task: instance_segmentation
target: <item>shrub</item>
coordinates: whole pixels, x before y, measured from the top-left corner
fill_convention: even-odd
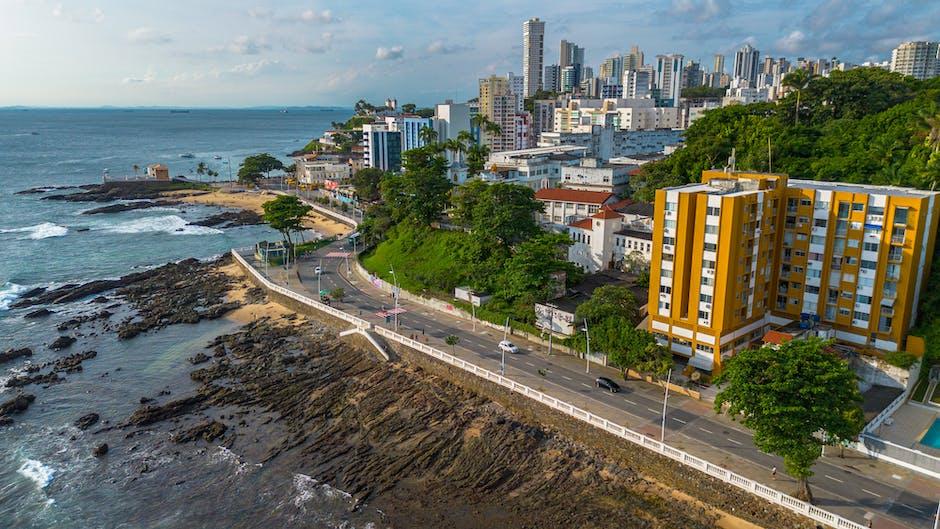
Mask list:
[[[889,352],[884,355],[884,360],[891,365],[906,370],[911,368],[917,361],[917,357],[909,353],[901,351],[895,351],[893,352]]]

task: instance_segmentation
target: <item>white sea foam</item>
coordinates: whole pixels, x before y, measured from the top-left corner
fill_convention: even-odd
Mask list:
[[[352,496],[346,492],[319,481],[309,476],[302,474],[294,474],[293,479],[293,484],[296,491],[293,502],[296,507],[301,508],[309,501],[316,498],[325,499],[338,499],[344,502],[351,502]]]
[[[23,233],[27,234],[18,239],[23,240],[29,239],[36,240],[54,237],[65,236],[69,228],[48,222],[45,222],[40,224],[32,226],[19,228],[5,229],[0,230],[0,233]]]
[[[176,215],[167,215],[169,216],[149,217],[145,217],[122,223],[109,226],[103,229],[104,231],[127,234],[164,232],[176,235],[203,235],[224,233],[216,228],[190,225],[182,218]]]
[[[241,457],[225,447],[221,446],[217,446],[218,451],[215,454],[215,458],[219,461],[229,463],[236,466],[236,476],[252,468],[261,468],[263,464],[259,463],[253,464],[243,461]]]
[[[55,470],[39,461],[31,459],[27,459],[22,466],[18,469],[18,473],[34,482],[41,490],[47,487],[53,480],[55,476]]]
[[[10,282],[5,282],[0,289],[0,310],[8,310],[10,306],[19,296],[23,292],[27,290],[27,287]]]

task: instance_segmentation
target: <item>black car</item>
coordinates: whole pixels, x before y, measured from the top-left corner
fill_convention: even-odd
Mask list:
[[[617,383],[610,379],[604,376],[596,378],[595,383],[596,387],[606,389],[612,393],[616,393],[620,391],[620,387]]]

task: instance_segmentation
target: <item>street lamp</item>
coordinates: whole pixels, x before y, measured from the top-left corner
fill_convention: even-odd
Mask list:
[[[586,373],[589,373],[590,357],[590,340],[588,323],[585,317],[583,321],[583,329],[585,333],[586,337],[586,352],[585,356],[586,362]]]
[[[392,293],[395,302],[394,306],[395,310],[395,330],[398,331],[399,325],[399,317],[398,313],[399,303],[400,288],[398,280],[394,270],[390,264],[390,273],[394,280],[395,287]]]
[[[665,432],[666,416],[669,387],[671,380],[671,375],[672,371],[671,367],[667,373],[667,379],[665,387],[665,393],[664,397],[662,418],[661,435],[661,442],[664,442]]]
[[[322,302],[322,286],[321,282],[322,270],[322,259],[320,259],[316,275],[317,275],[318,293],[318,298],[321,298]]]

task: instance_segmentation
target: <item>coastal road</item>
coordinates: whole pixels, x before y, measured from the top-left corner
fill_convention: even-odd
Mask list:
[[[873,528],[931,528],[940,492],[940,483],[894,466],[853,454],[844,459],[833,453],[816,463],[811,484],[817,505],[865,525],[871,520]],[[602,374],[615,379],[620,378],[617,370],[593,364],[586,374],[584,361],[568,355],[548,355],[545,346],[510,337],[521,348],[518,354],[506,355],[506,375],[642,433],[658,439],[662,428],[663,393],[660,387],[640,381],[621,381],[622,392],[614,394],[595,388],[593,379]],[[756,450],[750,431],[723,416],[716,415],[707,403],[674,394],[669,396],[665,424],[665,442],[784,492],[795,491],[796,483],[785,474],[782,459]],[[334,302],[334,306],[383,326],[394,328],[394,320],[390,323],[375,313],[393,308],[395,302],[386,294],[347,270],[345,260],[324,257],[328,252],[346,250],[340,240],[307,257],[287,275],[283,270],[271,274],[272,279],[301,293],[314,296],[319,286],[313,269],[322,263],[323,269],[319,287],[326,291],[341,287],[347,292],[343,302]],[[407,311],[399,316],[399,332],[407,336],[414,335],[446,351],[452,349],[443,342],[448,335],[459,336],[455,354],[490,370],[499,371],[501,358],[496,345],[504,336],[500,332],[465,320],[403,300],[400,306]],[[771,475],[773,467],[778,469],[776,476]]]

